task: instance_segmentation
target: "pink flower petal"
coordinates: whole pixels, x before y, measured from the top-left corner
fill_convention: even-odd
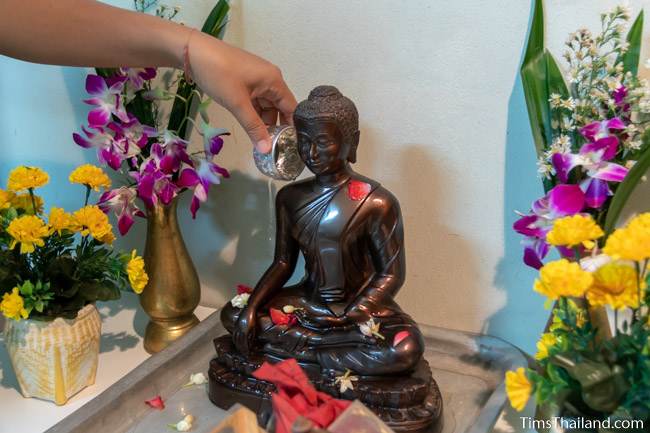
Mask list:
[[[160,410],[163,410],[165,407],[165,405],[161,397],[162,396],[156,396],[155,398],[148,400],[145,401],[146,404],[152,408]]]
[[[393,347],[397,346],[397,345],[409,336],[411,334],[407,331],[401,331],[396,334],[395,334],[393,342]]]

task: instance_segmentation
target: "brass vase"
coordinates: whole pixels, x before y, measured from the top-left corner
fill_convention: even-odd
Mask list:
[[[144,253],[144,259],[149,281],[140,297],[141,304],[150,319],[145,332],[144,346],[148,353],[157,353],[185,334],[199,322],[193,312],[200,302],[200,286],[197,272],[184,243],[177,219],[177,197],[168,205],[158,205],[148,210],[147,221],[147,235]]]

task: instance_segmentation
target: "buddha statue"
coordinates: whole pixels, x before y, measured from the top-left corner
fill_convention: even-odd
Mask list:
[[[398,201],[392,193],[378,183],[353,171],[360,136],[358,114],[354,103],[332,86],[320,86],[312,90],[307,100],[298,103],[294,118],[300,156],[314,177],[288,184],[276,194],[276,239],[274,260],[252,291],[246,305],[241,309],[229,303],[221,310],[221,321],[230,335],[214,340],[218,355],[211,365],[210,396],[214,403],[226,405],[220,393],[225,389],[238,392],[231,400],[251,401],[250,396],[264,398],[265,387],[250,376],[251,370],[263,360],[275,361],[292,357],[299,361],[317,386],[339,397],[359,398],[371,407],[392,409],[382,417],[397,431],[418,431],[430,425],[440,416],[441,406],[439,391],[423,358],[424,340],[416,324],[396,303],[395,297],[405,281],[405,260],[402,217]],[[287,287],[301,253],[305,258],[305,275],[299,283]],[[356,377],[351,390],[342,391],[335,386],[343,375]],[[273,311],[285,317],[290,316],[291,320],[278,321]]]

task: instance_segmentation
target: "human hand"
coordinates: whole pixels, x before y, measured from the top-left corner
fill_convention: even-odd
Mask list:
[[[340,317],[332,315],[317,315],[306,311],[302,309],[297,309],[294,313],[299,323],[304,327],[316,330],[330,330],[334,328],[342,328],[348,325],[348,320],[345,316]]]
[[[257,56],[229,45],[213,37],[195,31],[189,38],[189,49],[190,65],[193,76],[199,87],[213,99],[231,112],[245,130],[259,151],[266,153],[271,150],[271,141],[266,125],[275,125],[279,116],[282,124],[293,124],[292,116],[297,104],[296,99],[283,79],[280,69],[269,62]]]
[[[233,332],[233,341],[237,350],[241,353],[245,355],[249,353],[255,339],[255,335],[257,316],[255,309],[247,305],[240,314],[237,322],[235,325]]]

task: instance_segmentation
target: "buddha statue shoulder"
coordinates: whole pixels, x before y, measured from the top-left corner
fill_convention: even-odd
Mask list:
[[[305,368],[335,375],[346,372],[365,377],[407,376],[421,367],[424,348],[423,338],[416,324],[396,303],[395,297],[405,281],[405,260],[403,223],[399,202],[393,194],[377,182],[355,172],[351,166],[356,160],[360,134],[358,112],[353,102],[331,86],[320,86],[312,90],[307,99],[298,104],[294,114],[299,154],[313,177],[284,186],[276,196],[276,236],[274,260],[252,291],[246,306],[239,308],[229,303],[221,310],[222,324],[231,335],[233,347],[240,356],[273,359],[296,358]],[[295,285],[287,285],[295,270],[300,253],[304,256],[305,270],[303,279]],[[429,393],[432,380],[427,366],[422,382]],[[289,313],[292,320],[278,321],[273,312]]]

